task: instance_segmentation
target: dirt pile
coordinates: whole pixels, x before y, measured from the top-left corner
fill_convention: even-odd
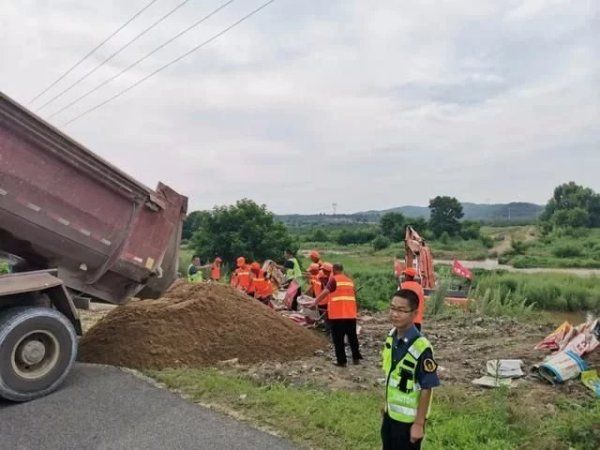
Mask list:
[[[109,313],[85,334],[80,343],[79,357],[81,361],[129,367],[139,369],[157,369],[183,366],[194,367],[212,365],[220,361],[237,358],[242,363],[254,363],[264,361],[287,361],[313,355],[315,351],[327,347],[326,339],[310,330],[305,329],[256,301],[224,285],[183,283],[176,285],[160,299],[134,302],[115,309]]]

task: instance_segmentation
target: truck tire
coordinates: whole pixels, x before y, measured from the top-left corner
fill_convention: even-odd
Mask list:
[[[73,325],[64,315],[54,309],[43,307],[16,307],[0,312],[0,397],[17,402],[28,401],[45,395],[56,389],[63,381],[72,367],[77,351],[77,338]]]

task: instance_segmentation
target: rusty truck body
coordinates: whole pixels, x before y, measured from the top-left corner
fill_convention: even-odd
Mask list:
[[[16,259],[12,273],[0,276],[0,396],[17,401],[28,400],[47,393],[58,386],[72,365],[76,351],[76,336],[81,330],[73,298],[94,298],[120,305],[132,296],[157,297],[176,279],[182,225],[187,209],[187,198],[161,183],[153,190],[143,185],[56,129],[0,92],[0,252]]]

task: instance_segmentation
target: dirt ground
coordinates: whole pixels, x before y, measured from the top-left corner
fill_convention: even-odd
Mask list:
[[[445,318],[426,320],[423,331],[433,344],[440,378],[443,384],[461,386],[470,390],[484,390],[471,384],[472,380],[485,374],[486,361],[492,359],[522,359],[525,364],[524,370],[528,372],[532,366],[543,359],[544,353],[533,349],[534,345],[555,328],[558,323],[539,318],[537,323],[524,324],[512,319],[469,316],[457,314]],[[384,382],[383,374],[380,369],[380,357],[381,345],[391,326],[386,313],[369,314],[364,312],[359,320],[361,351],[364,358],[360,365],[341,368],[334,366],[334,354],[331,344],[328,351],[316,351],[313,357],[283,363],[271,362],[252,364],[240,364],[236,361],[225,361],[216,365],[223,370],[247,375],[261,382],[281,382],[292,385],[315,385],[331,389],[364,390],[379,389]],[[573,397],[589,397],[589,392],[577,379],[560,386],[552,386],[540,381],[531,374],[517,380],[516,385],[525,386],[533,402],[547,402],[558,392],[566,393]],[[93,304],[91,311],[80,311],[85,331],[115,307],[109,305]],[[591,367],[600,368],[600,350],[585,357]]]

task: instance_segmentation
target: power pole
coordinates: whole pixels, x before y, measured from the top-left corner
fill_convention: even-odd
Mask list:
[[[332,205],[333,216],[335,216],[337,212],[337,208],[338,204],[335,202],[333,202]]]

